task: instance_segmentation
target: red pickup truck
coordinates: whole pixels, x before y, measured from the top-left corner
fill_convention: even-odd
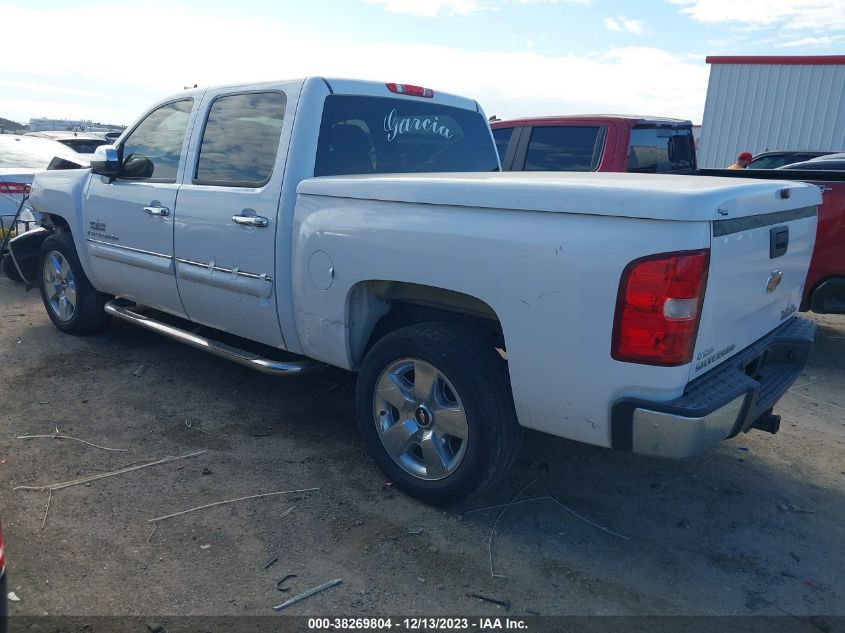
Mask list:
[[[697,170],[691,122],[676,119],[606,115],[579,115],[520,119],[490,123],[504,171],[589,171],[677,173],[749,178],[805,181],[819,186],[823,192],[823,202],[819,209],[816,243],[805,286],[801,309],[822,313],[845,314],[845,172],[759,169],[746,170],[708,169]]]
[[[681,172],[688,173],[696,168],[692,122],[685,120],[657,117],[610,115],[578,115],[519,119],[493,122],[491,126],[502,166],[504,171],[579,171],[664,173]]]

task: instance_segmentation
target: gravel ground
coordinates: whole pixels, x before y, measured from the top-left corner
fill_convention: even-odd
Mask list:
[[[21,598],[10,607],[18,615],[265,615],[287,596],[338,577],[343,583],[290,609],[290,613],[351,615],[404,614],[505,614],[502,607],[467,596],[474,593],[513,603],[509,614],[742,614],[845,615],[845,462],[845,318],[820,316],[815,348],[806,372],[776,410],[785,418],[777,436],[754,432],[728,441],[698,458],[678,463],[637,457],[528,432],[518,465],[498,488],[446,511],[427,507],[395,491],[364,452],[353,421],[353,376],[333,370],[293,380],[268,377],[121,323],[95,338],[71,338],[52,328],[37,293],[2,279],[0,285],[0,490],[10,588]],[[206,453],[53,492],[44,524],[48,493],[12,488],[65,481],[198,451]],[[154,534],[149,519],[216,501],[276,491],[310,488],[317,491],[267,497],[198,511],[159,522]],[[50,434],[58,432],[126,452],[108,451],[69,440],[15,438],[23,434]],[[503,505],[535,478],[522,497],[542,499],[511,506],[491,531]],[[277,591],[276,581],[294,573],[289,593]]]

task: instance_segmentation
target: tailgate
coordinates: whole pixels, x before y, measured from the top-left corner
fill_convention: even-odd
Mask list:
[[[802,293],[815,241],[817,216],[816,205],[806,205],[796,208],[774,211],[764,208],[760,214],[735,215],[712,222],[711,253],[709,274],[701,320],[690,375],[691,381],[763,337],[793,316],[801,304]],[[807,203],[807,196],[796,196]]]

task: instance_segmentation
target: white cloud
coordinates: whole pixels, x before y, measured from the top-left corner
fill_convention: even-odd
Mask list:
[[[845,39],[845,36],[827,36],[813,37],[812,36],[791,40],[785,41],[775,45],[781,48],[787,48],[811,46],[817,47],[828,46],[832,45],[835,42]]]
[[[104,94],[107,98],[13,90],[0,86],[1,115],[25,119],[36,116],[75,117],[129,123],[155,100],[181,90],[184,85],[209,85],[322,75],[410,83],[476,98],[488,113],[504,118],[597,111],[678,116],[700,120],[707,86],[708,69],[702,60],[697,63],[652,47],[626,47],[588,55],[547,56],[534,51],[508,52],[483,52],[419,43],[381,43],[356,39],[353,32],[348,39],[327,38],[250,18],[233,19],[155,8],[140,12],[120,8],[88,11],[80,8],[43,10],[6,8],[3,15],[10,23],[39,24],[39,47],[31,46],[31,33],[23,29],[8,29],[3,36],[5,50],[27,50],[27,82],[45,85],[63,85]],[[121,24],[120,40],[125,43],[149,41],[149,32],[169,46],[148,46],[140,56],[130,44],[123,48],[127,53],[99,57],[96,63],[80,63],[78,56],[67,55],[66,50],[75,50],[77,33],[65,26],[70,23]],[[0,78],[20,71],[20,62],[13,55],[0,57]]]
[[[616,32],[626,32],[636,34],[642,34],[646,31],[643,22],[639,20],[626,18],[625,16],[620,15],[615,18],[611,17],[606,18],[603,23],[606,29]]]
[[[554,4],[562,2],[586,6],[590,6],[594,0],[363,0],[366,4],[382,6],[385,11],[393,13],[400,13],[424,17],[437,17],[442,15],[465,16],[492,11],[498,11],[503,4],[515,3],[523,5]]]
[[[684,6],[681,11],[699,22],[713,24],[735,24],[746,27],[765,27],[776,26],[791,30],[834,31],[845,30],[845,2],[840,0],[668,0],[673,4]]]
[[[39,93],[61,94],[68,95],[91,98],[103,98],[103,94],[97,92],[70,87],[15,81],[0,80],[0,89],[15,91],[25,91]]]
[[[469,15],[495,9],[491,3],[480,0],[364,0],[365,4],[382,5],[385,11],[393,13],[402,13],[426,17],[435,17],[442,13],[449,15]]]

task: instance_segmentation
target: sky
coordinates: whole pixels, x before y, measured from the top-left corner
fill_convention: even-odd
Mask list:
[[[130,124],[152,103],[187,86],[250,82],[320,75],[414,84],[476,98],[488,114],[505,117],[604,112],[670,116],[701,122],[709,73],[706,55],[824,55],[845,53],[845,0],[473,0],[258,0],[159,2],[2,0],[4,33],[0,46],[0,116],[25,123],[32,117],[88,119],[105,123]]]

